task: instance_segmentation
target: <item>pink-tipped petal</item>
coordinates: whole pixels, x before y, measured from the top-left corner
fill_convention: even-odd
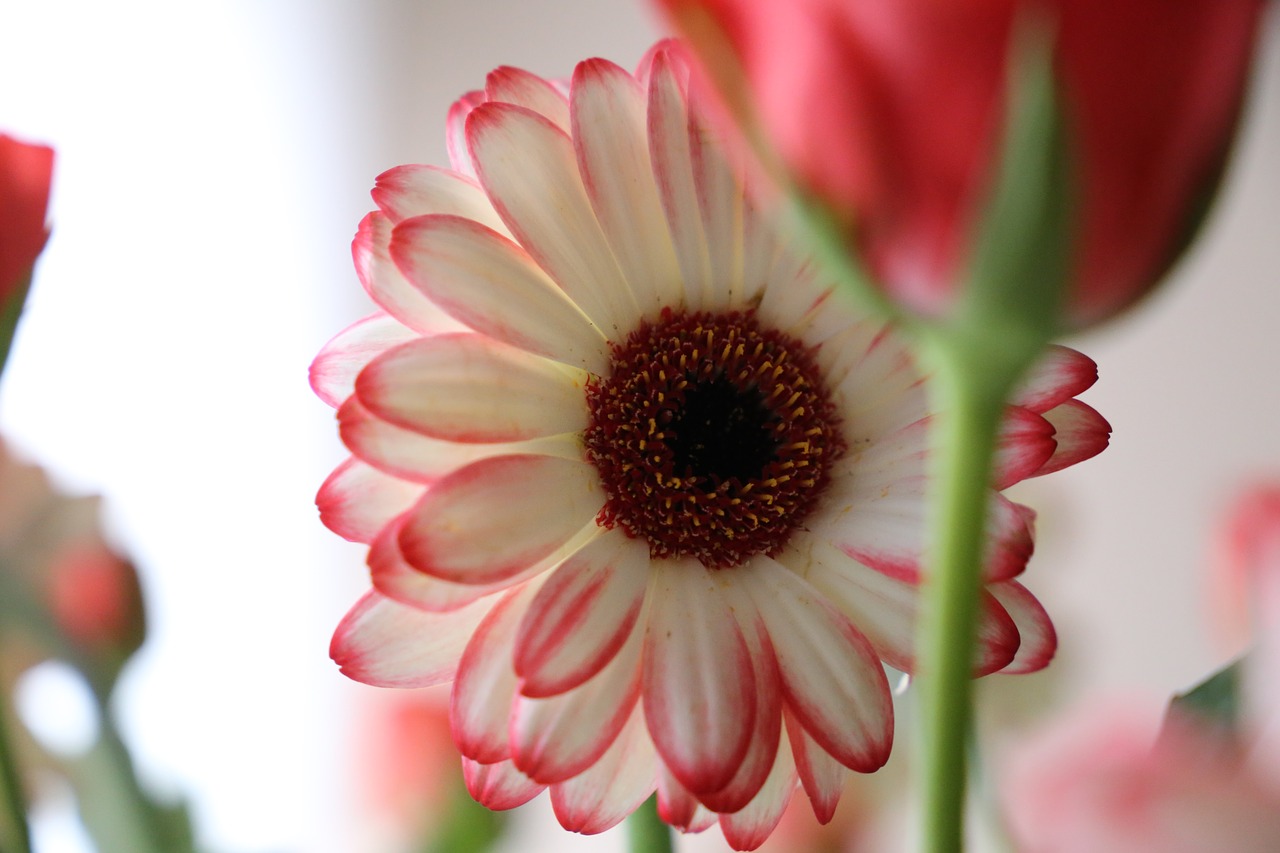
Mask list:
[[[388,475],[352,456],[337,467],[324,482],[317,493],[316,502],[322,523],[331,530],[349,541],[370,543],[386,525],[414,504],[423,494],[424,486]]]
[[[566,132],[570,129],[569,103],[564,94],[548,81],[528,71],[510,66],[502,66],[489,73],[486,78],[485,93],[489,102],[512,104],[526,108],[541,115]]]
[[[554,811],[561,825],[567,830],[589,835],[606,831],[619,823],[638,808],[656,789],[657,759],[645,725],[642,712],[637,705],[621,732],[603,756],[587,770],[565,781],[551,786],[551,799]]]
[[[448,170],[432,166],[415,164],[395,167],[378,176],[371,194],[378,207],[394,225],[408,218],[430,214],[452,215],[472,220],[502,234],[506,234],[506,228],[477,182],[473,178]]]
[[[508,730],[517,684],[511,661],[513,643],[517,626],[538,587],[536,581],[506,593],[489,611],[473,632],[461,656],[450,698],[450,723],[456,745],[463,756],[490,765],[510,758]]]
[[[799,779],[810,802],[818,822],[825,825],[833,818],[850,772],[809,735],[791,710],[787,709],[785,716],[785,726]]]
[[[1057,446],[1054,454],[1032,476],[1040,476],[1058,471],[1099,454],[1108,446],[1111,430],[1109,423],[1097,412],[1085,403],[1072,399],[1058,405],[1044,413],[1043,417],[1054,427]]]
[[[646,100],[638,82],[622,68],[601,58],[581,62],[575,70],[571,92],[571,110],[574,148],[586,192],[604,234],[642,313],[655,318],[661,309],[677,304],[681,285],[680,270],[654,181],[646,139]]]
[[[470,328],[521,349],[601,374],[609,368],[608,351],[604,336],[552,280],[534,262],[522,248],[489,228],[467,219],[447,216],[427,216],[406,221],[395,228],[390,252],[404,275],[437,305]]]
[[[824,542],[814,540],[803,559],[785,553],[779,556],[780,562],[802,568],[804,577],[850,620],[867,639],[883,661],[904,672],[914,672],[916,664],[916,633],[920,604],[920,593],[918,585],[893,578],[861,564]],[[990,596],[984,593],[979,617],[978,656],[975,662],[975,677],[1001,670],[1012,660],[1019,646],[1019,635],[1013,620]]]
[[[353,394],[356,377],[368,362],[386,350],[417,337],[417,333],[387,314],[379,312],[358,321],[345,329],[327,343],[311,364],[309,372],[310,383],[314,391],[325,403],[336,408]]]
[[[698,796],[704,806],[717,813],[732,813],[744,808],[759,793],[775,763],[780,738],[783,705],[781,683],[776,660],[765,624],[750,596],[736,584],[721,588],[742,631],[751,655],[756,683],[757,709],[754,729],[747,752],[733,779],[720,790]]]
[[[566,133],[541,115],[517,106],[505,104],[484,104],[472,112],[467,122],[468,141],[482,184],[510,231],[535,260],[611,340],[619,340],[631,331],[638,311],[592,210],[579,174],[572,143]],[[556,215],[548,217],[547,210],[556,210]]]
[[[523,805],[538,796],[545,788],[522,774],[508,761],[485,764],[463,757],[462,764],[465,782],[469,793],[479,803],[490,810],[501,811],[511,809]]]
[[[534,453],[568,459],[581,459],[581,446],[575,435],[554,436],[522,442],[477,444],[453,442],[429,437],[379,419],[362,406],[354,395],[343,403],[337,414],[340,438],[353,455],[393,477],[428,484],[463,466],[486,457],[519,453]]]
[[[387,352],[372,361],[357,378],[356,389],[359,403],[379,418],[430,437],[464,443],[512,442],[574,432],[586,427],[589,418],[583,391],[587,375],[476,334],[456,334],[417,339]]]
[[[1016,626],[1021,639],[1016,656],[1000,672],[1007,674],[1024,674],[1038,671],[1048,665],[1056,652],[1057,642],[1056,632],[1048,615],[1041,603],[1024,587],[1015,580],[989,585],[990,592],[1012,619]]]
[[[339,409],[337,415],[340,437],[348,449],[361,460],[394,477],[419,483],[427,484],[463,465],[480,458],[502,452],[509,445],[467,445],[431,438],[391,424],[376,417],[361,405],[353,395]]]
[[[1016,406],[1008,406],[1001,424],[994,461],[993,488],[1002,490],[1032,475],[1044,465],[1055,453],[1057,446],[1054,436],[1054,427],[1043,417],[1027,409]]]
[[[696,798],[681,784],[668,767],[659,760],[658,765],[657,792],[658,801],[657,810],[660,818],[669,825],[684,833],[700,833],[716,823],[717,815],[700,804]]]
[[[1081,393],[1096,383],[1098,375],[1096,362],[1077,351],[1060,345],[1050,345],[1042,357],[1032,368],[1011,397],[1011,403],[1041,414]]]
[[[391,219],[380,211],[368,213],[361,222],[352,244],[352,254],[358,277],[369,296],[384,310],[404,325],[424,335],[461,330],[462,326],[433,303],[407,280],[393,262],[390,253],[393,225]]]
[[[690,156],[687,104],[683,77],[686,72],[683,63],[673,62],[667,51],[658,51],[653,57],[648,94],[647,129],[652,170],[680,269],[683,286],[671,307],[702,306],[702,292],[710,289],[711,267],[702,225]]]
[[[446,137],[447,149],[451,166],[456,171],[470,177],[476,177],[476,170],[467,145],[465,130],[466,119],[474,109],[486,100],[484,91],[473,91],[465,94],[451,105],[446,118]]]
[[[417,571],[404,560],[400,552],[398,539],[401,523],[395,522],[387,525],[371,544],[367,560],[373,587],[385,596],[399,602],[422,610],[439,612],[455,610],[520,582],[543,568],[540,564],[506,582],[486,585],[452,583]]]
[[[513,455],[486,458],[456,471],[436,483],[408,515],[400,536],[400,548],[406,560],[418,570],[458,583],[488,584],[505,581],[550,555],[592,520],[603,502],[594,469],[585,463],[539,455]]]
[[[339,624],[331,640],[330,655],[348,677],[367,684],[383,687],[424,687],[447,682],[455,677],[463,651],[476,627],[489,611],[490,602],[480,601],[447,613],[429,613],[403,605],[371,591],[354,606]]]
[[[747,752],[757,710],[757,693],[751,657],[742,633],[718,589],[722,582],[730,582],[691,559],[678,561],[654,560],[649,591],[650,607],[644,647],[644,710],[653,740],[664,762],[684,787],[696,795],[718,791],[731,781]]]
[[[742,809],[730,814],[722,814],[719,819],[722,831],[730,846],[739,851],[751,851],[762,845],[777,826],[796,788],[797,778],[796,769],[788,740],[782,739],[777,749],[776,759],[763,786],[753,800]]]
[[[599,760],[621,731],[639,699],[641,632],[635,631],[631,639],[609,664],[587,682],[562,695],[541,699],[517,696],[510,725],[510,750],[517,767],[533,779],[546,783],[561,782],[582,772]]]
[[[787,702],[809,733],[844,765],[862,772],[873,772],[887,761],[892,743],[894,725],[891,697],[883,667],[870,645],[844,615],[829,604],[817,590],[781,564],[761,555],[734,571],[735,581],[746,585],[765,622],[776,655]]]
[[[549,575],[519,629],[514,663],[523,695],[533,697],[555,696],[594,678],[630,637],[644,601],[649,562],[648,546],[642,541],[630,538],[617,528],[601,535],[566,560]]]
[[[702,294],[704,306],[711,307],[739,302],[735,293],[740,292],[743,275],[743,183],[739,171],[733,168],[726,156],[724,140],[714,126],[706,120],[707,107],[698,103],[700,97],[707,97],[694,87],[689,90],[689,115],[690,159],[710,266],[710,276],[704,283],[710,286]]]

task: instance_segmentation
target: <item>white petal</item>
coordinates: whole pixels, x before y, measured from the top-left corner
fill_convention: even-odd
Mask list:
[[[893,733],[893,711],[888,684],[881,663],[867,641],[846,618],[822,598],[820,593],[792,572],[767,557],[759,556],[734,572],[754,598],[767,627],[776,654],[788,705],[817,741],[848,767],[866,772],[879,768],[888,759]]]
[[[462,761],[465,782],[469,793],[479,803],[489,809],[497,811],[512,809],[525,804],[542,792],[546,787],[529,779],[517,770],[510,761],[483,764],[464,757]]]
[[[376,204],[394,225],[406,219],[427,214],[441,214],[458,216],[475,221],[502,234],[507,234],[505,226],[480,186],[473,178],[448,170],[432,166],[415,164],[395,167],[378,176],[372,195]]]
[[[683,65],[674,62],[667,51],[659,51],[654,57],[650,79],[647,110],[649,146],[653,173],[684,283],[683,288],[659,292],[674,309],[686,306],[696,309],[703,306],[703,292],[710,289],[711,267],[701,220],[690,155],[687,104],[681,75],[686,73]]]
[[[662,308],[672,306],[672,286],[680,282],[680,272],[653,177],[645,135],[645,97],[636,80],[620,67],[605,60],[595,59],[580,63],[575,70],[571,96],[574,147],[586,192],[608,243],[645,317],[656,318]]]
[[[521,693],[532,697],[556,695],[592,679],[613,658],[631,634],[643,604],[649,569],[648,545],[616,529],[604,533],[560,564],[550,575],[521,623],[514,666],[522,680]]]
[[[466,139],[465,128],[466,120],[472,111],[486,100],[484,91],[472,91],[465,94],[451,105],[446,118],[446,140],[450,163],[455,171],[470,177],[476,177],[475,166],[471,158]]]
[[[486,93],[488,101],[512,104],[524,107],[545,117],[567,133],[570,126],[569,105],[565,96],[546,80],[525,70],[509,66],[502,66],[488,74],[486,80]]]
[[[590,422],[584,393],[587,375],[476,334],[454,334],[415,340],[382,354],[363,370],[355,383],[360,404],[382,420],[435,438],[464,443],[513,442],[583,430]]]
[[[604,501],[594,469],[585,463],[534,455],[514,455],[482,459],[438,481],[412,510],[400,535],[400,546],[406,560],[417,569],[453,582],[484,584],[505,581],[548,556],[591,522]]]
[[[588,202],[568,135],[546,119],[523,108],[504,104],[484,104],[473,112],[467,122],[468,142],[482,182],[493,204],[521,245],[611,340],[619,340],[633,329],[640,314]]]
[[[402,324],[388,314],[379,312],[359,320],[332,338],[322,349],[310,366],[310,383],[316,394],[326,403],[335,408],[354,393],[355,378],[367,363],[379,354],[400,344],[418,337],[418,333]]]
[[[475,761],[490,764],[509,759],[508,729],[516,690],[516,679],[512,665],[512,651],[516,628],[538,585],[536,580],[506,594],[494,605],[475,629],[461,656],[451,694],[450,721],[456,745],[463,755]]]
[[[510,743],[513,759],[518,767],[533,779],[546,783],[561,782],[582,772],[598,760],[618,736],[636,704],[640,689],[640,656],[642,632],[633,630],[631,638],[610,662],[590,680],[566,693],[548,698],[517,696],[510,728]]]
[[[637,706],[623,729],[605,754],[589,769],[572,778],[551,787],[551,800],[556,815],[564,829],[585,834],[596,834],[612,828],[637,809],[653,792],[656,785],[657,759],[645,725],[642,710]]]
[[[403,605],[371,591],[347,614],[336,629],[330,648],[330,655],[345,675],[367,684],[385,687],[423,687],[448,682],[455,677],[461,656],[473,632],[491,608],[491,602],[480,601],[447,613],[429,613]]]
[[[374,589],[388,598],[419,609],[439,612],[455,610],[487,596],[493,595],[544,570],[545,566],[536,564],[527,571],[500,583],[485,585],[452,583],[418,571],[407,563],[400,552],[398,540],[401,524],[394,522],[387,525],[372,543],[367,560]]]
[[[322,522],[331,530],[349,541],[370,543],[385,526],[415,503],[422,496],[424,488],[421,484],[406,481],[386,474],[353,457],[335,469],[322,485],[316,496],[316,503]]]
[[[391,259],[390,252],[393,224],[390,218],[378,210],[368,214],[361,222],[352,245],[352,252],[357,274],[367,293],[377,304],[403,324],[424,335],[461,330],[462,326],[433,303],[415,287],[407,281]]]
[[[816,742],[804,729],[789,709],[785,716],[785,726],[799,777],[812,806],[816,819],[822,824],[828,823],[833,817],[850,772]]]
[[[513,346],[600,374],[606,373],[610,359],[605,337],[520,247],[489,229],[465,219],[432,216],[413,219],[397,226],[390,250],[402,272],[437,305],[467,326]]]
[[[707,108],[698,109],[696,88],[690,92],[690,159],[710,264],[710,276],[705,283],[710,286],[702,292],[702,307],[712,310],[735,304],[735,294],[740,292],[743,273],[743,187],[739,175],[727,159],[723,142],[710,123],[702,119],[707,113]]]
[[[726,839],[735,850],[753,850],[762,845],[778,824],[796,788],[797,778],[795,765],[788,740],[784,738],[780,742],[772,768],[760,792],[746,807],[734,813],[721,815],[719,821]]]
[[[466,444],[432,438],[391,424],[376,417],[361,405],[356,397],[350,397],[338,411],[339,434],[349,450],[363,461],[394,477],[427,484],[465,465],[490,456],[529,453],[579,460],[583,457],[580,437],[568,435],[553,436],[521,442],[479,444]]]
[[[730,580],[715,576],[694,559],[678,561],[653,561],[649,593],[650,607],[644,650],[644,710],[658,752],[682,785],[695,794],[715,792],[731,781],[746,754],[755,721],[757,697],[751,657],[743,635],[717,587]]]

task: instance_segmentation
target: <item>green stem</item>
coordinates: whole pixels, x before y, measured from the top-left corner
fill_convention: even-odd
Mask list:
[[[671,830],[660,818],[657,811],[657,799],[655,795],[631,815],[627,820],[629,842],[628,847],[629,853],[672,853],[673,849]]]
[[[931,499],[932,558],[923,590],[919,671],[923,718],[924,777],[923,781],[924,849],[930,853],[957,853],[962,850],[966,778],[966,753],[972,717],[971,685],[986,524],[995,441],[1010,380],[977,359],[965,358],[964,347],[942,347],[941,357],[934,359],[940,430],[935,445],[934,493]]]
[[[17,853],[30,853],[32,847],[25,800],[23,793],[23,781],[19,772],[16,753],[9,729],[8,708],[8,696],[0,696],[0,792],[3,796],[3,815],[0,819],[0,850],[13,850]]]

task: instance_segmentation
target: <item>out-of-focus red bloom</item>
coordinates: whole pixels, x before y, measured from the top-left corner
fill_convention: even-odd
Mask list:
[[[45,223],[55,153],[48,146],[25,144],[0,133],[0,305],[6,304],[11,294],[23,281],[43,248],[48,235]]]
[[[1239,110],[1263,0],[1043,0],[895,0],[658,0],[692,45],[731,110],[788,175],[835,213],[879,281],[894,299],[926,315],[943,314],[965,267],[969,245],[996,170],[1012,36],[1020,19],[1040,15],[1056,26],[1055,61],[1075,179],[1074,244],[1066,323],[1075,327],[1104,319],[1139,298],[1162,276],[1188,241],[1219,179]]]
[[[92,662],[98,670],[88,676],[110,678],[145,639],[145,619],[141,589],[135,568],[107,544],[101,532],[99,499],[92,497],[68,497],[55,490],[42,469],[16,458],[0,440],[0,571],[0,586],[6,593],[0,605],[0,627],[28,625],[23,610],[38,609],[83,659],[72,663]],[[61,656],[65,648],[40,648],[42,655]]]
[[[1252,486],[1239,496],[1226,514],[1217,539],[1211,590],[1217,605],[1219,620],[1230,639],[1235,652],[1242,652],[1255,632],[1280,631],[1280,484]]]

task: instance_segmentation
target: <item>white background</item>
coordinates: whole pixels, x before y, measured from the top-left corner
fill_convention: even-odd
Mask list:
[[[576,60],[600,54],[631,67],[660,30],[642,3],[619,0],[473,0],[469,3],[325,2],[82,3],[1,1],[0,6],[0,129],[58,148],[50,241],[0,395],[0,430],[73,489],[106,494],[111,531],[140,562],[151,616],[151,639],[127,675],[120,699],[149,783],[193,798],[202,841],[223,851],[366,852],[352,755],[360,749],[359,708],[370,690],[347,682],[327,659],[328,634],[363,586],[361,549],[341,542],[317,523],[314,490],[341,455],[329,410],[308,391],[305,368],[324,340],[368,309],[350,266],[349,243],[377,173],[401,162],[444,163],[443,118],[450,102],[499,64],[517,65],[548,76],[568,75]],[[1103,378],[1086,397],[1116,428],[1112,447],[1102,457],[1017,493],[1040,511],[1039,553],[1026,577],[1055,617],[1062,640],[1060,658],[1046,675],[993,685],[991,701],[1059,710],[1119,691],[1146,697],[1154,714],[1161,697],[1197,681],[1232,651],[1216,643],[1204,599],[1208,545],[1217,515],[1242,483],[1280,473],[1280,397],[1274,385],[1280,354],[1280,20],[1273,14],[1270,43],[1234,167],[1206,238],[1169,283],[1139,310],[1072,343],[1098,360]],[[547,830],[552,849],[612,850],[617,838],[581,839]],[[75,841],[50,829],[47,851],[76,850]],[[714,830],[697,847],[723,849]],[[1026,720],[996,707],[993,719]]]

